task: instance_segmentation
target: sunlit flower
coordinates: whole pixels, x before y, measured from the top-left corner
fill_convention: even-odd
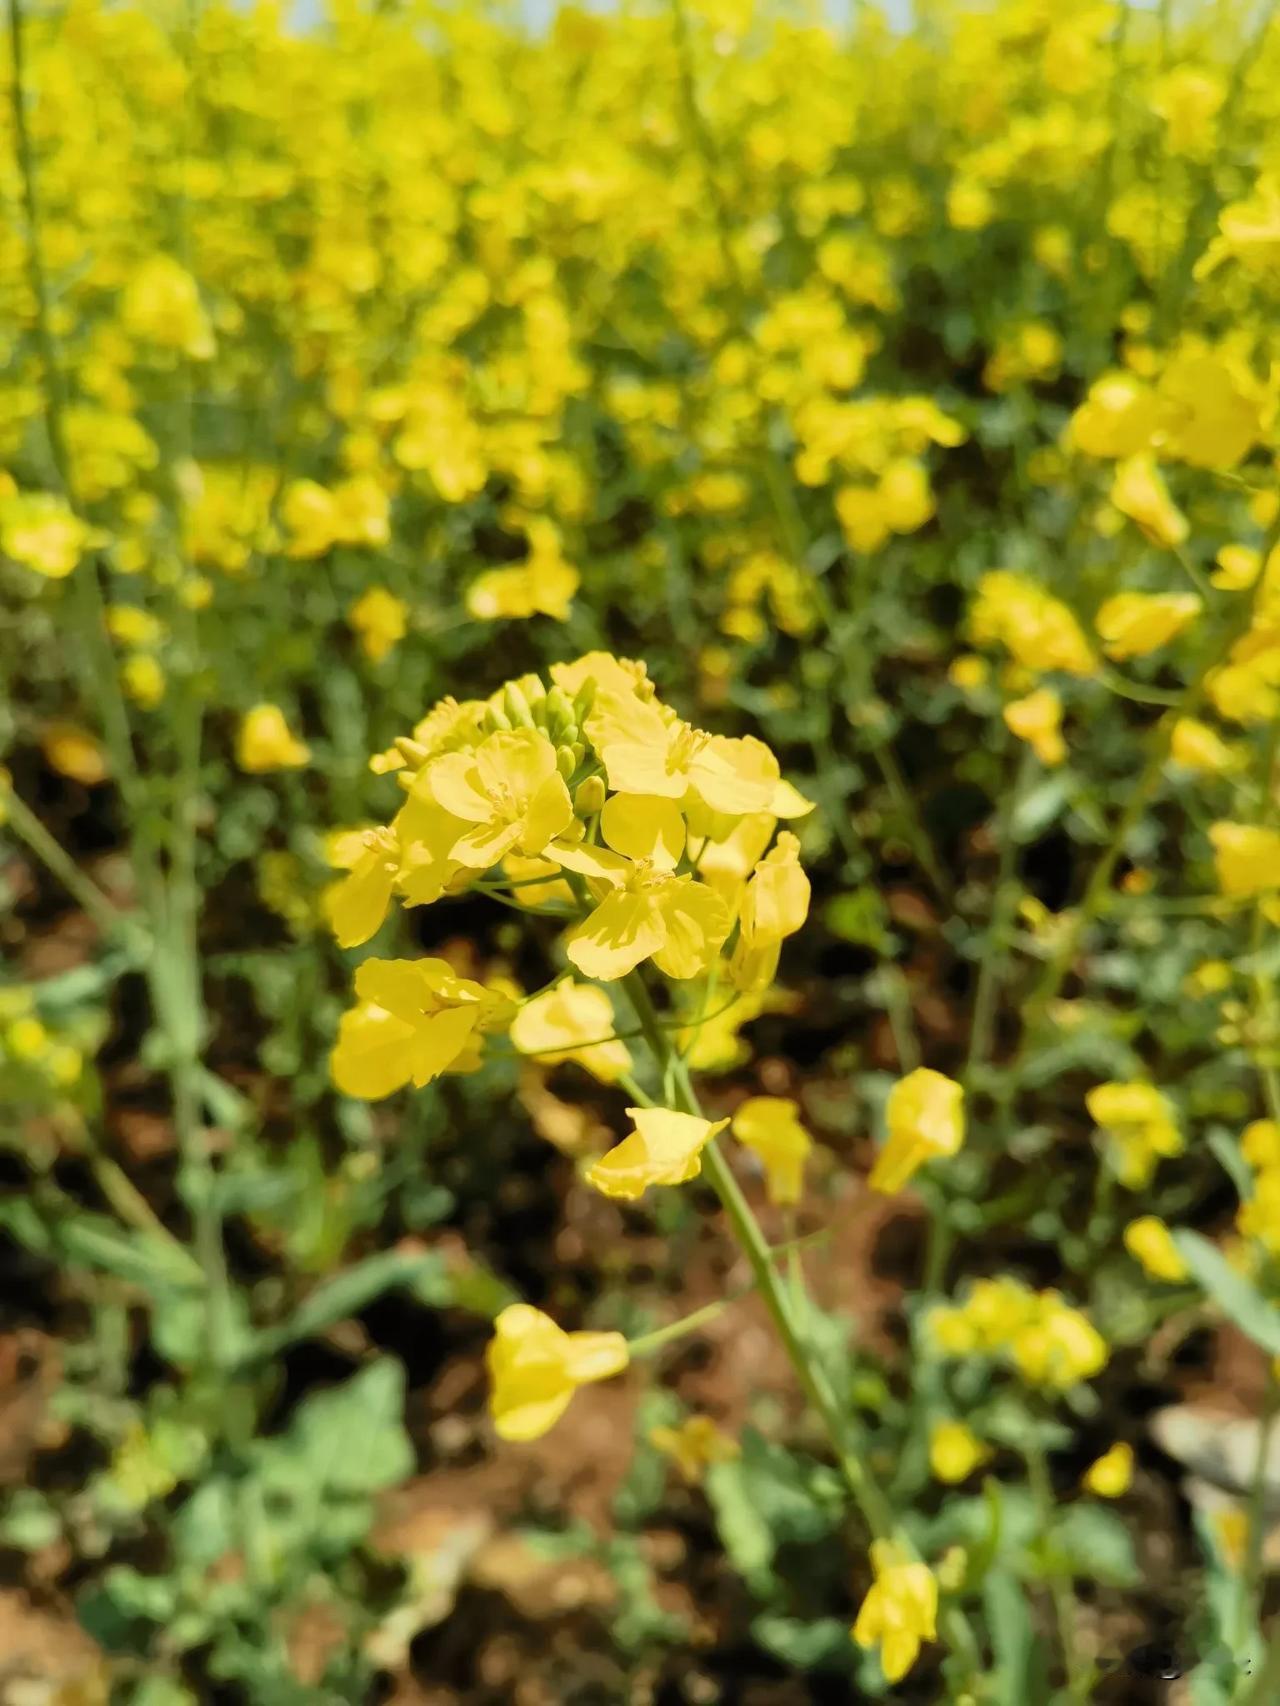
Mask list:
[[[1050,688],[1040,688],[1025,697],[1008,703],[1003,710],[1004,721],[1014,735],[1028,743],[1041,763],[1050,766],[1062,763],[1068,752],[1061,733],[1062,705],[1060,697]]]
[[[903,1189],[919,1167],[934,1159],[956,1154],[964,1141],[964,1092],[961,1084],[929,1068],[918,1068],[899,1081],[890,1093],[886,1108],[887,1139],[867,1180],[872,1188],[892,1195]]]
[[[513,849],[529,856],[543,853],[549,842],[573,821],[572,803],[551,742],[539,730],[523,729],[492,734],[472,751],[446,754],[432,761],[424,779],[433,797],[444,810],[474,827],[463,832],[451,850],[454,859],[479,871],[495,864]]]
[[[1118,511],[1135,522],[1152,542],[1164,546],[1177,546],[1185,540],[1189,531],[1187,519],[1174,504],[1158,468],[1150,455],[1138,454],[1118,464],[1110,495],[1111,502]]]
[[[931,1470],[936,1478],[951,1486],[962,1482],[991,1455],[990,1448],[984,1445],[966,1424],[956,1421],[940,1421],[931,1428],[929,1443],[929,1457]]]
[[[1106,654],[1116,661],[1145,656],[1165,645],[1197,618],[1202,602],[1192,593],[1147,594],[1139,592],[1118,593],[1107,600],[1098,611],[1095,624]]]
[[[491,1385],[490,1405],[496,1432],[505,1440],[526,1441],[541,1437],[562,1417],[577,1387],[614,1376],[628,1367],[629,1355],[625,1338],[618,1332],[566,1332],[539,1310],[525,1304],[512,1304],[503,1309],[495,1319],[493,1336],[485,1354]]]
[[[912,1561],[899,1543],[889,1540],[873,1540],[870,1552],[875,1578],[861,1605],[853,1628],[852,1637],[861,1647],[880,1647],[881,1668],[890,1684],[902,1679],[915,1663],[921,1644],[936,1639],[938,1582],[926,1564]]]
[[[1129,1189],[1141,1189],[1149,1183],[1159,1159],[1182,1153],[1183,1143],[1170,1102],[1155,1086],[1139,1082],[1107,1082],[1092,1089],[1085,1097],[1088,1113],[1112,1141],[1116,1176]]]
[[[714,1122],[686,1113],[660,1108],[627,1108],[627,1115],[633,1124],[633,1131],[586,1171],[588,1181],[607,1196],[625,1200],[638,1200],[650,1186],[680,1184],[697,1176],[701,1170],[701,1152],[708,1142],[729,1123],[727,1118]]]
[[[236,750],[237,762],[242,770],[251,773],[266,773],[305,766],[310,760],[310,748],[293,734],[280,707],[268,702],[252,707],[242,718],[237,736]]]
[[[1213,846],[1217,879],[1224,895],[1241,898],[1249,898],[1280,889],[1280,831],[1260,826],[1223,821],[1210,825],[1209,838]]]
[[[1101,1497],[1117,1499],[1127,1492],[1132,1482],[1134,1464],[1133,1448],[1126,1442],[1116,1442],[1085,1471],[1081,1481],[1085,1489]]]
[[[369,588],[348,610],[348,622],[355,633],[366,656],[375,662],[381,661],[404,636],[407,626],[407,605],[386,588],[376,586]]]
[[[96,737],[78,725],[59,721],[48,726],[41,736],[41,748],[48,763],[58,773],[86,785],[102,783],[110,773],[105,751]]]
[[[1127,1224],[1123,1236],[1124,1245],[1150,1277],[1168,1283],[1176,1283],[1188,1277],[1188,1269],[1165,1223],[1156,1216],[1143,1216]]]
[[[756,1095],[741,1103],[732,1116],[733,1135],[757,1156],[764,1168],[769,1200],[778,1205],[796,1204],[802,1196],[804,1163],[812,1147],[812,1140],[800,1121],[798,1103],[786,1098]]]
[[[631,1055],[624,1041],[613,1038],[616,1017],[608,996],[597,988],[567,979],[523,1004],[510,1027],[511,1041],[523,1053],[536,1055],[547,1066],[570,1060],[576,1061],[603,1082],[609,1083],[632,1069]]]
[[[72,572],[86,550],[105,537],[74,514],[62,499],[51,493],[36,492],[0,497],[0,553],[50,579],[62,579]]]
[[[379,1099],[410,1082],[420,1088],[447,1070],[471,1071],[479,1062],[481,1035],[507,1023],[515,1008],[509,998],[469,979],[459,978],[444,960],[425,958],[417,960],[367,960],[357,969],[354,986],[358,1004],[343,1015],[330,1063],[334,1084],[345,1094],[364,1099]]]

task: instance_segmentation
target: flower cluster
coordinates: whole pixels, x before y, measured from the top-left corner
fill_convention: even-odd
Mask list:
[[[1106,1343],[1087,1317],[1053,1290],[1035,1292],[1011,1277],[975,1281],[962,1305],[940,1305],[929,1311],[928,1328],[939,1349],[948,1357],[1006,1357],[1029,1385],[1059,1392],[1095,1376],[1109,1359]]]
[[[361,831],[340,854],[350,871],[328,893],[326,909],[340,944],[357,947],[378,932],[393,898],[412,908],[476,886],[500,892],[530,912],[577,918],[564,937],[565,956],[585,979],[616,982],[648,961],[677,981],[719,973],[728,988],[755,992],[771,984],[783,940],[802,925],[810,896],[795,834],[777,827],[812,808],[780,775],[776,756],[758,739],[709,734],[693,727],[660,702],[643,666],[598,653],[550,667],[550,686],[534,675],[510,682],[486,701],[442,701],[374,765],[396,775],[406,800],[387,825]],[[346,1017],[334,1060],[335,1079],[352,1094],[381,1095],[409,1080],[419,1084],[466,1059],[479,1033],[502,1022],[507,1007],[422,961],[412,973],[404,963],[372,960],[357,975],[358,1007]],[[579,1056],[601,1076],[626,1070],[626,1048],[606,1042],[608,999],[571,983],[525,1008],[513,1037],[518,1048]],[[639,1117],[632,1147],[651,1183],[693,1161],[692,1139],[668,1126],[661,1143],[675,1145],[683,1160],[659,1163],[656,1133]],[[415,1059],[391,1045],[414,1026]],[[634,1151],[609,1176],[619,1195]],[[380,1063],[395,1058],[405,1067],[398,1077]]]

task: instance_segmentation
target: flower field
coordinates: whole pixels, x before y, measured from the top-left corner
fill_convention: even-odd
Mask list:
[[[0,159],[0,1698],[5,1706],[688,1706],[889,1700],[969,1706],[1269,1706],[1280,1697],[1280,12],[1272,0],[929,0],[907,25],[864,3],[841,21],[795,0],[663,0],[532,20],[498,5],[337,1],[314,22],[267,3],[6,0]]]

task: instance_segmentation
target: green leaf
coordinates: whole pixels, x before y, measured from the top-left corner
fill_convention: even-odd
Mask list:
[[[831,1470],[768,1442],[755,1429],[747,1429],[743,1434],[741,1458],[714,1466],[708,1473],[706,1485],[725,1547],[742,1574],[755,1585],[772,1583],[771,1564],[778,1547],[786,1543],[811,1544],[831,1533],[845,1509],[841,1481]]]
[[[1270,1355],[1280,1357],[1280,1312],[1261,1295],[1249,1279],[1235,1271],[1212,1243],[1200,1235],[1185,1229],[1174,1232],[1174,1242],[1198,1283],[1234,1325]]]
[[[1069,790],[1069,775],[1062,771],[1055,771],[1026,791],[1016,805],[1010,820],[1010,833],[1015,843],[1024,844],[1033,840],[1047,829],[1061,813],[1066,803]]]
[[[345,1383],[308,1399],[300,1407],[287,1437],[317,1490],[369,1493],[398,1484],[413,1471],[414,1452],[403,1426],[404,1380],[402,1365],[389,1357],[370,1365]]]
[[[393,1249],[374,1254],[318,1285],[281,1327],[259,1334],[253,1347],[255,1356],[273,1356],[293,1341],[318,1334],[358,1312],[388,1290],[396,1286],[435,1287],[438,1295],[445,1278],[445,1259],[436,1251],[407,1253]]]
[[[1206,1135],[1207,1144],[1211,1152],[1229,1176],[1242,1202],[1250,1199],[1254,1192],[1254,1175],[1242,1153],[1238,1138],[1224,1126],[1213,1126]]]
[[[1133,1587],[1140,1579],[1131,1535],[1119,1516],[1111,1510],[1095,1504],[1080,1503],[1068,1507],[1054,1527],[1050,1544],[1063,1555],[1075,1576],[1113,1587]]]
[[[850,1625],[838,1618],[801,1619],[772,1614],[763,1614],[752,1621],[751,1632],[763,1648],[787,1664],[801,1670],[830,1669],[848,1669],[852,1658]]]

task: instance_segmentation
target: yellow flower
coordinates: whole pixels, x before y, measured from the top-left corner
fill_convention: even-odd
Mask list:
[[[1236,466],[1269,424],[1264,392],[1242,362],[1220,350],[1189,347],[1180,352],[1166,368],[1159,385],[1161,451],[1200,468],[1225,469]]]
[[[1159,420],[1158,404],[1154,391],[1140,379],[1129,373],[1115,371],[1104,374],[1094,381],[1086,398],[1070,419],[1068,435],[1073,446],[1088,455],[1108,459],[1123,459],[1140,453],[1148,449]]]
[[[617,1332],[566,1332],[539,1310],[525,1304],[511,1304],[496,1316],[494,1334],[485,1354],[491,1385],[490,1404],[496,1432],[505,1440],[529,1441],[544,1434],[561,1418],[577,1387],[621,1373],[629,1364],[627,1341]]]
[[[773,849],[756,866],[742,896],[739,920],[739,937],[730,965],[730,979],[738,990],[758,992],[770,985],[776,972],[782,940],[800,929],[808,914],[811,892],[809,881],[799,863],[799,841],[791,832],[781,832]]]
[[[511,1000],[479,983],[458,977],[443,959],[426,958],[417,960],[365,960],[355,975],[356,1006],[344,1013],[331,1059],[332,1080],[343,1094],[368,1100],[381,1099],[410,1082],[420,1088],[447,1070],[471,1070],[479,1064],[481,1035],[506,1023],[515,1009]]]
[[[371,661],[377,662],[384,658],[405,635],[407,624],[407,605],[384,587],[375,586],[368,589],[348,610],[348,622],[358,637],[362,650]]]
[[[210,360],[216,352],[211,325],[201,302],[196,280],[176,260],[164,255],[154,255],[142,263],[127,282],[122,305],[122,321],[129,332],[141,341],[183,353],[196,360]]]
[[[565,939],[566,956],[584,975],[605,981],[621,978],[650,956],[669,977],[686,978],[698,975],[714,960],[731,927],[730,915],[720,895],[690,876],[674,874],[685,843],[685,826],[679,810],[672,800],[631,795],[609,798],[599,817],[603,846],[553,842],[547,854],[565,868],[587,877],[597,906]]]
[[[578,984],[569,978],[523,1004],[511,1025],[510,1036],[515,1047],[524,1054],[535,1054],[548,1066],[571,1060],[577,1061],[602,1082],[610,1083],[631,1070],[632,1062],[628,1048],[621,1039],[611,1040],[615,1026],[614,1010],[607,994],[593,986]]]
[[[557,767],[556,751],[546,736],[536,729],[494,732],[471,751],[444,754],[431,762],[425,780],[430,793],[445,811],[473,826],[458,837],[450,856],[472,869],[483,870],[495,864],[514,848],[529,856],[543,853],[549,842],[573,821],[573,806],[566,784]]]
[[[1085,677],[1096,672],[1096,659],[1082,630],[1068,607],[1026,576],[997,569],[981,576],[969,621],[972,638],[978,644],[997,642],[1003,644],[1018,662],[1035,671],[1057,670]]]
[[[1216,129],[1215,120],[1225,98],[1226,90],[1221,75],[1213,68],[1188,64],[1177,66],[1158,80],[1151,97],[1151,109],[1165,121],[1167,146],[1172,154],[1198,153],[1212,145]]]
[[[975,691],[985,686],[990,678],[990,667],[985,659],[976,654],[966,653],[955,658],[949,668],[948,677],[950,683],[963,691]]]
[[[1085,1489],[1101,1497],[1114,1499],[1122,1496],[1131,1486],[1134,1464],[1133,1448],[1125,1442],[1116,1442],[1085,1471],[1081,1481]]]
[[[1187,519],[1173,503],[1163,479],[1150,454],[1137,454],[1118,464],[1110,495],[1111,502],[1119,512],[1135,522],[1152,542],[1166,547],[1181,544],[1190,532]]]
[[[105,780],[109,774],[106,756],[101,745],[95,737],[77,725],[60,722],[49,725],[42,735],[41,746],[46,760],[54,770],[70,779],[86,785],[95,785]]]
[[[237,738],[237,761],[241,769],[250,773],[263,773],[305,766],[311,757],[310,748],[292,734],[282,710],[274,704],[264,703],[251,708],[242,718]]]
[[[1240,768],[1241,755],[1208,725],[1201,721],[1190,717],[1181,717],[1175,723],[1171,737],[1170,754],[1173,760],[1186,769],[1201,774],[1227,774]]]
[[[1105,601],[1097,615],[1095,624],[1106,654],[1115,661],[1145,656],[1167,644],[1195,620],[1201,610],[1201,601],[1194,593],[1147,594],[1139,592],[1119,593]]]
[[[676,1427],[658,1426],[649,1431],[649,1442],[654,1448],[671,1458],[684,1481],[690,1485],[699,1484],[706,1469],[714,1464],[738,1458],[741,1449],[737,1441],[719,1428],[709,1416],[696,1414],[687,1417]]]
[[[1108,1353],[1105,1341],[1081,1312],[1065,1304],[1055,1292],[1039,1293],[1035,1318],[1015,1333],[1010,1348],[1015,1363],[1023,1378],[1034,1385],[1064,1390],[1098,1373],[1105,1365]]]
[[[701,1171],[701,1151],[716,1133],[729,1124],[727,1118],[714,1122],[686,1113],[660,1108],[627,1108],[634,1130],[587,1171],[587,1180],[608,1197],[636,1201],[651,1185],[675,1185],[696,1177]]]
[[[1141,1189],[1149,1183],[1158,1158],[1175,1156],[1183,1151],[1183,1140],[1174,1121],[1172,1108],[1167,1098],[1154,1086],[1139,1082],[1106,1082],[1086,1094],[1086,1106],[1095,1123],[1110,1136],[1116,1151],[1115,1169],[1118,1178],[1129,1189]]]
[[[875,1579],[862,1603],[852,1630],[853,1639],[866,1649],[879,1645],[882,1671],[889,1682],[896,1683],[912,1668],[922,1643],[935,1640],[939,1584],[926,1564],[912,1561],[899,1542],[878,1539],[871,1544],[870,1553]]]
[[[164,625],[151,613],[137,604],[116,604],[108,607],[105,614],[105,624],[111,637],[123,645],[138,648],[154,647],[163,640],[165,633]]]
[[[1067,749],[1061,733],[1062,711],[1061,698],[1051,689],[1042,687],[1023,698],[1009,702],[1003,710],[1004,721],[1014,735],[1030,744],[1037,758],[1047,766],[1059,765],[1066,757]]]
[[[310,480],[293,481],[284,491],[281,514],[290,538],[286,549],[289,556],[299,558],[321,557],[336,544],[382,547],[390,541],[389,499],[385,488],[372,475],[362,475],[343,481],[330,490]]]
[[[121,678],[125,691],[131,700],[144,709],[154,709],[164,697],[166,689],[165,675],[158,661],[151,655],[144,653],[135,653],[124,661],[121,668]]]
[[[1241,1149],[1245,1160],[1256,1170],[1280,1168],[1280,1121],[1269,1119],[1260,1119],[1252,1122],[1246,1127],[1241,1137]]]
[[[13,560],[51,579],[65,578],[73,571],[85,550],[103,539],[103,535],[80,520],[59,496],[39,492],[18,494],[0,499],[0,551]]]
[[[1246,590],[1254,584],[1263,565],[1260,551],[1252,547],[1237,543],[1231,543],[1220,548],[1216,554],[1215,560],[1219,566],[1210,576],[1211,583],[1216,587],[1230,591]]]
[[[935,1478],[948,1484],[959,1484],[992,1454],[967,1425],[957,1421],[942,1421],[934,1424],[930,1434],[929,1449],[930,1465]]]
[[[1254,1194],[1241,1205],[1237,1215],[1237,1226],[1242,1235],[1256,1238],[1271,1255],[1280,1257],[1280,1167],[1270,1166],[1260,1171],[1255,1182]]]
[[[1168,1283],[1176,1283],[1188,1277],[1188,1270],[1165,1223],[1156,1216],[1142,1216],[1126,1225],[1123,1237],[1125,1247],[1150,1277]]]
[[[732,1129],[735,1137],[759,1158],[764,1168],[769,1199],[778,1206],[798,1203],[802,1194],[804,1163],[812,1147],[812,1140],[800,1122],[798,1105],[793,1100],[768,1096],[750,1097],[737,1108],[732,1118]]]
[[[349,871],[346,878],[329,886],[322,897],[322,909],[339,945],[344,948],[354,947],[370,939],[380,927],[386,914],[399,870],[401,851],[398,840],[391,829],[378,827],[365,830],[344,832],[348,837],[358,837],[358,846],[341,846],[330,862]]]
[[[1210,826],[1209,837],[1213,846],[1218,884],[1226,896],[1246,898],[1268,893],[1280,887],[1280,831],[1259,826],[1221,821]]]
[[[604,764],[610,789],[625,794],[681,800],[691,791],[712,811],[735,815],[769,810],[781,779],[776,757],[764,743],[752,737],[711,736],[675,718],[667,720],[654,700],[641,700],[633,694],[623,696],[607,691],[599,693],[586,723],[587,732]]]
[[[468,613],[477,619],[524,618],[542,613],[558,621],[568,620],[572,600],[579,586],[579,573],[566,562],[531,559],[529,563],[485,571],[474,579],[467,588],[465,602]]]
[[[933,1159],[957,1154],[964,1140],[963,1088],[959,1083],[931,1069],[918,1068],[899,1081],[890,1093],[886,1107],[887,1139],[867,1181],[872,1188],[890,1195],[901,1191],[920,1166]]]

